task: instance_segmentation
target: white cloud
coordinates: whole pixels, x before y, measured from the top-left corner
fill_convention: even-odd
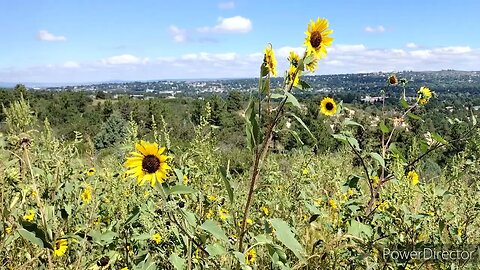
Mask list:
[[[286,59],[289,55],[292,50],[302,57],[305,50],[305,48],[303,47],[293,47],[285,46],[278,49],[276,49],[274,48],[276,55],[276,57],[280,59],[282,58]]]
[[[46,30],[40,30],[37,34],[37,39],[41,41],[66,41],[66,37],[64,36],[57,36],[51,33],[50,33]]]
[[[62,65],[66,68],[78,68],[80,67],[79,63],[78,63],[74,61],[68,61],[66,62]]]
[[[263,52],[259,50],[251,53],[242,54],[234,52],[194,52],[178,56],[155,56],[150,59],[128,54],[114,56],[91,62],[79,62],[69,61],[62,64],[43,66],[19,68],[0,68],[0,81],[32,81],[41,82],[84,81],[131,80],[177,79],[194,78],[220,78],[251,77],[258,76],[259,67],[263,59]],[[420,49],[409,49],[402,45],[400,48],[370,48],[362,44],[339,44],[328,48],[328,53],[326,57],[319,61],[319,68],[316,74],[328,74],[370,72],[382,71],[387,72],[405,70],[438,70],[447,69],[470,70],[480,70],[480,48],[474,48],[466,46],[456,46],[436,47]],[[291,50],[303,53],[303,47],[286,46],[275,49],[279,74],[283,74],[289,64],[286,58]]]
[[[119,65],[138,64],[144,64],[150,60],[147,58],[142,59],[130,54],[124,54],[122,55],[114,56],[104,59],[103,58],[100,62],[103,64],[108,65]]]
[[[252,23],[250,19],[240,16],[233,16],[235,17],[224,18],[220,17],[218,20],[218,24],[213,27],[203,27],[197,28],[197,31],[201,33],[213,32],[228,33],[246,33],[251,31],[252,27]]]
[[[414,49],[418,47],[418,45],[412,42],[410,42],[406,44],[406,47],[409,48]]]
[[[221,9],[233,9],[235,7],[235,3],[232,1],[228,1],[230,2],[221,2],[218,4],[218,8]]]
[[[367,25],[364,29],[365,32],[374,33],[382,33],[386,31],[385,27],[381,25],[374,27],[368,26]]]
[[[205,62],[205,61],[209,62],[222,61],[231,61],[235,60],[238,56],[238,54],[233,52],[227,53],[211,53],[201,52],[199,53],[194,53],[186,54],[180,57],[182,59],[180,60],[193,61],[200,61]]]
[[[169,31],[172,36],[174,41],[177,43],[183,43],[187,41],[187,34],[186,30],[178,27],[174,25],[172,25],[169,27]]]

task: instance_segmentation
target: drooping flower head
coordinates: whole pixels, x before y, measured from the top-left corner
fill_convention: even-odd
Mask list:
[[[298,67],[299,61],[300,63],[300,58],[298,54],[296,52],[292,51],[290,51],[289,55],[288,60],[292,66],[297,67]]]
[[[324,97],[326,98],[323,98],[320,104],[320,109],[322,113],[323,114],[327,116],[331,116],[335,114],[337,110],[337,107],[336,103],[333,98],[328,97]]]
[[[165,147],[159,147],[157,143],[153,143],[142,141],[134,146],[138,152],[130,152],[131,157],[128,157],[124,165],[130,169],[126,172],[132,177],[136,177],[138,185],[142,185],[148,181],[153,188],[157,182],[162,183],[167,177],[168,171],[172,168],[167,164],[167,160],[171,157],[162,154],[165,152]]]
[[[265,48],[264,55],[264,63],[267,68],[272,76],[276,76],[277,75],[276,66],[276,61],[272,45],[270,44]]]
[[[398,80],[395,74],[392,74],[388,79],[388,83],[391,85],[396,85],[398,84]]]
[[[287,80],[290,86],[292,83],[294,87],[295,86],[299,85],[299,72],[295,66],[291,65],[290,66],[287,75]]]
[[[317,69],[318,63],[318,58],[313,58],[311,61],[311,62],[306,63],[305,67],[308,71],[313,72]]]
[[[311,20],[308,26],[308,30],[304,33],[306,34],[304,45],[307,46],[307,52],[312,53],[317,57],[321,59],[321,58],[327,54],[326,47],[332,45],[333,38],[329,36],[334,30],[328,29],[329,24],[327,19],[323,18],[318,18],[316,22]]]

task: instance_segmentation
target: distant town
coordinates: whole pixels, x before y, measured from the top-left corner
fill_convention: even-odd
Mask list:
[[[83,91],[108,94],[109,98],[116,99],[123,97],[127,97],[139,99],[150,99],[156,97],[161,97],[171,99],[181,96],[199,96],[213,94],[221,94],[233,91],[247,92],[258,89],[258,78],[246,78],[241,79],[195,80],[171,80],[120,82],[110,82],[91,84],[49,87],[28,87],[32,90],[49,91]],[[387,87],[386,79],[393,73],[375,72],[377,73],[349,74],[305,76],[304,80],[312,87],[309,91],[304,91],[305,95],[314,94],[319,92],[332,93],[349,93],[362,94],[362,100],[366,102],[376,102],[375,96],[381,90]],[[421,86],[427,86],[436,92],[453,93],[457,92],[475,94],[480,94],[480,71],[466,71],[444,70],[442,71],[416,72],[408,71],[396,73],[397,78],[405,78],[408,82],[406,86],[406,91],[412,93]],[[280,88],[283,82],[281,78],[272,78],[272,88]]]

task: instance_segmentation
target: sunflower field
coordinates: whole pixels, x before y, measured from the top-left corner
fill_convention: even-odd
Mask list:
[[[322,96],[315,109],[316,121],[321,121],[325,136],[319,137],[305,120],[306,108],[296,97],[297,93],[311,89],[307,75],[318,69],[333,41],[327,19],[319,18],[308,24],[304,43],[305,51],[302,56],[292,51],[288,58],[289,68],[283,73],[279,73],[272,43],[266,45],[260,69],[258,89],[240,109],[245,130],[240,134],[246,146],[241,150],[223,149],[217,135],[220,129],[212,123],[212,105],[207,101],[202,108],[189,140],[179,143],[178,134],[163,117],[151,117],[150,132],[141,132],[141,124],[131,118],[119,129],[114,129],[117,136],[108,151],[97,151],[98,144],[79,130],[68,140],[57,136],[48,118],[40,120],[28,99],[21,96],[3,109],[5,121],[0,134],[1,221],[0,226],[0,269],[149,269],[479,269],[480,255],[477,245],[480,241],[480,180],[480,132],[474,112],[463,119],[451,119],[452,130],[461,127],[462,132],[455,138],[446,138],[432,130],[424,134],[412,133],[408,126],[423,126],[430,102],[438,97],[427,85],[418,88],[413,99],[404,94],[409,81],[394,74],[386,78],[381,109],[369,120],[354,118],[348,105],[328,95]],[[277,137],[292,137],[301,146],[281,152],[276,146]],[[391,90],[401,96],[394,108],[385,106],[385,98]],[[283,76],[282,87],[273,87],[271,81],[277,75]],[[291,124],[300,127],[306,138],[290,128]],[[458,150],[449,156],[446,150],[453,147]],[[320,143],[330,142],[332,147],[320,147]],[[432,252],[429,256],[418,254],[428,250]],[[237,169],[240,162],[246,170]],[[400,251],[411,252],[402,257]]]

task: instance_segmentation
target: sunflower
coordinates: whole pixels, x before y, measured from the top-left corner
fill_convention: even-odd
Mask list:
[[[87,173],[87,176],[92,176],[96,173],[96,169],[95,168],[91,168],[87,171],[86,175]]]
[[[155,244],[160,244],[160,243],[162,239],[161,235],[159,233],[155,233],[157,234],[152,235],[151,240],[155,242],[157,243]]]
[[[223,208],[221,208],[218,212],[218,214],[220,218],[220,219],[225,220],[229,217],[229,211],[227,209]]]
[[[265,65],[268,69],[270,74],[274,76],[278,75],[277,74],[276,67],[276,61],[272,45],[270,44],[265,48],[264,55],[264,63]]]
[[[335,200],[331,198],[332,199],[329,199],[328,203],[332,209],[337,210],[335,209],[339,209],[338,208],[337,204]]]
[[[388,83],[391,85],[396,85],[398,84],[398,80],[395,74],[392,74],[388,79]]]
[[[288,58],[287,58],[289,62],[290,62],[292,66],[297,67],[298,67],[299,61],[300,63],[300,58],[298,54],[293,51],[291,51]]]
[[[432,93],[430,89],[422,86],[418,92],[417,93],[419,94],[417,98],[417,100],[420,104],[424,104],[428,103],[429,99],[432,97]]]
[[[90,201],[92,197],[92,187],[89,185],[87,185],[83,190],[82,194],[81,192],[81,197],[84,203],[88,204]]]
[[[266,216],[270,215],[269,214],[269,208],[265,206],[261,208],[261,209]]]
[[[337,110],[337,106],[335,101],[334,100],[334,99],[328,97],[324,97],[326,98],[323,98],[320,104],[320,109],[323,114],[329,116],[331,116],[335,114]]]
[[[253,248],[251,248],[248,252],[245,257],[245,261],[247,265],[249,265],[255,262],[256,258],[256,250]]]
[[[33,209],[29,209],[31,210],[28,210],[26,214],[24,215],[23,219],[27,221],[33,221],[33,220],[35,217],[35,211]]]
[[[329,24],[327,19],[322,18],[322,19],[318,18],[316,22],[311,20],[308,26],[308,30],[304,33],[307,35],[305,39],[304,45],[306,45],[309,53],[312,53],[319,58],[321,58],[326,55],[327,51],[326,50],[326,46],[331,46],[333,38],[329,36],[334,30],[327,29]]]
[[[65,254],[65,253],[68,248],[68,241],[65,239],[60,239],[55,242],[54,251],[54,255],[57,256],[61,256]]]
[[[289,83],[292,83],[293,81],[293,86],[295,86],[299,85],[299,76],[298,71],[296,66],[290,65],[288,72],[288,79]]]
[[[126,172],[132,177],[136,177],[138,185],[142,185],[148,180],[153,188],[158,180],[162,184],[167,177],[168,170],[172,168],[166,162],[169,156],[163,155],[166,147],[159,147],[157,143],[153,143],[142,141],[134,146],[138,152],[131,152],[124,165],[130,169]]]
[[[415,186],[416,185],[419,183],[419,178],[418,174],[414,171],[410,171],[409,173],[408,171],[407,177],[411,182],[411,184]]]

